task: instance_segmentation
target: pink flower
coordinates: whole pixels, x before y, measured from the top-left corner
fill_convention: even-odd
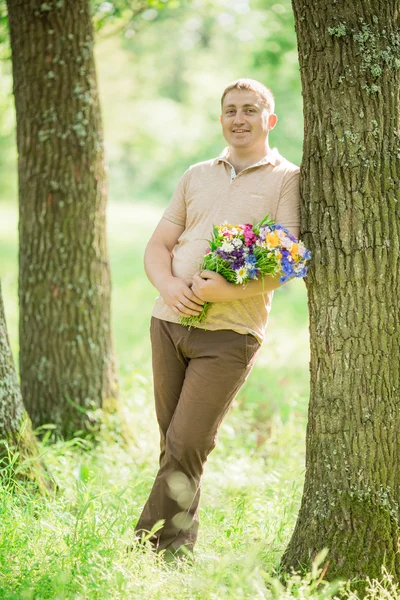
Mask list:
[[[254,244],[256,242],[257,238],[252,228],[252,224],[246,224],[242,226],[243,228],[243,232],[246,246],[250,246]]]

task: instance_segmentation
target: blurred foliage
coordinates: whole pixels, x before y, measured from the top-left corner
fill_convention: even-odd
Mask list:
[[[16,202],[17,194],[17,162],[15,136],[15,115],[12,91],[12,72],[10,60],[0,61],[0,177],[1,181],[0,192],[0,201],[9,201]]]
[[[98,39],[97,59],[110,170],[110,190],[112,199],[167,201],[180,176],[190,164],[216,156],[225,145],[219,126],[220,96],[227,83],[239,77],[248,76],[261,80],[274,91],[279,122],[271,137],[270,143],[291,160],[300,163],[303,130],[300,85],[293,17],[289,0],[267,2],[242,0],[194,0],[189,3],[182,2],[174,11],[165,11],[154,18],[152,25],[142,32],[140,28],[140,18],[118,38]]]
[[[102,2],[94,0],[92,4],[96,31],[96,58],[104,122],[106,149],[110,172],[110,201],[167,202],[180,176],[190,164],[216,156],[225,145],[219,125],[220,97],[225,86],[234,79],[245,76],[258,79],[271,88],[275,94],[278,125],[271,134],[270,145],[277,146],[280,153],[299,165],[303,132],[302,105],[294,23],[290,0],[170,0],[163,3],[159,0]],[[14,139],[14,112],[11,91],[12,86],[10,60],[0,62],[0,176],[3,183],[0,193],[0,202],[16,200],[16,153]],[[0,0],[0,16],[4,3]]]
[[[10,55],[10,51],[8,41],[8,28],[7,13],[6,0],[0,0],[0,60],[9,59]]]
[[[114,27],[118,32],[131,26],[136,17],[140,14],[143,16],[142,24],[146,21],[151,21],[158,16],[159,13],[167,8],[172,9],[179,6],[179,0],[115,0],[111,2],[106,2],[98,0],[92,0],[91,3],[93,14],[93,21],[95,30],[98,31],[107,26],[114,34]]]

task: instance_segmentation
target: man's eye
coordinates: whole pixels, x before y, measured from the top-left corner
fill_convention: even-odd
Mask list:
[[[233,114],[234,111],[233,110],[229,110],[225,113],[228,114]]]
[[[255,110],[253,109],[247,109],[247,112],[255,112]]]

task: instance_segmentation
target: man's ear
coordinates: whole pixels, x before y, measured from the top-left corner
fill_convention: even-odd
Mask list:
[[[278,119],[277,115],[274,113],[273,113],[269,115],[268,120],[268,129],[271,130],[276,126]]]

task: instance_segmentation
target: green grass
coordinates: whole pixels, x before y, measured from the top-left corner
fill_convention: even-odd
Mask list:
[[[300,501],[304,470],[304,441],[309,390],[307,305],[305,285],[300,281],[291,282],[275,293],[266,338],[257,364],[221,428],[217,447],[209,458],[204,476],[200,518],[201,523],[194,567],[181,563],[170,567],[150,552],[134,552],[127,556],[125,550],[157,470],[158,434],[153,408],[148,325],[155,291],[147,281],[142,268],[143,248],[161,213],[150,205],[125,205],[109,207],[109,241],[113,278],[113,324],[120,370],[121,392],[125,416],[132,433],[132,445],[127,449],[121,446],[111,423],[105,426],[98,444],[77,439],[44,446],[45,459],[61,489],[55,498],[38,498],[30,495],[22,488],[16,493],[11,480],[0,487],[0,599],[84,599],[129,598],[221,600],[228,598],[285,598],[332,597],[333,590],[316,588],[317,573],[302,581],[293,578],[285,590],[271,573],[276,568],[293,529]],[[16,211],[9,207],[0,207],[0,272],[12,347],[17,354],[17,266]]]

